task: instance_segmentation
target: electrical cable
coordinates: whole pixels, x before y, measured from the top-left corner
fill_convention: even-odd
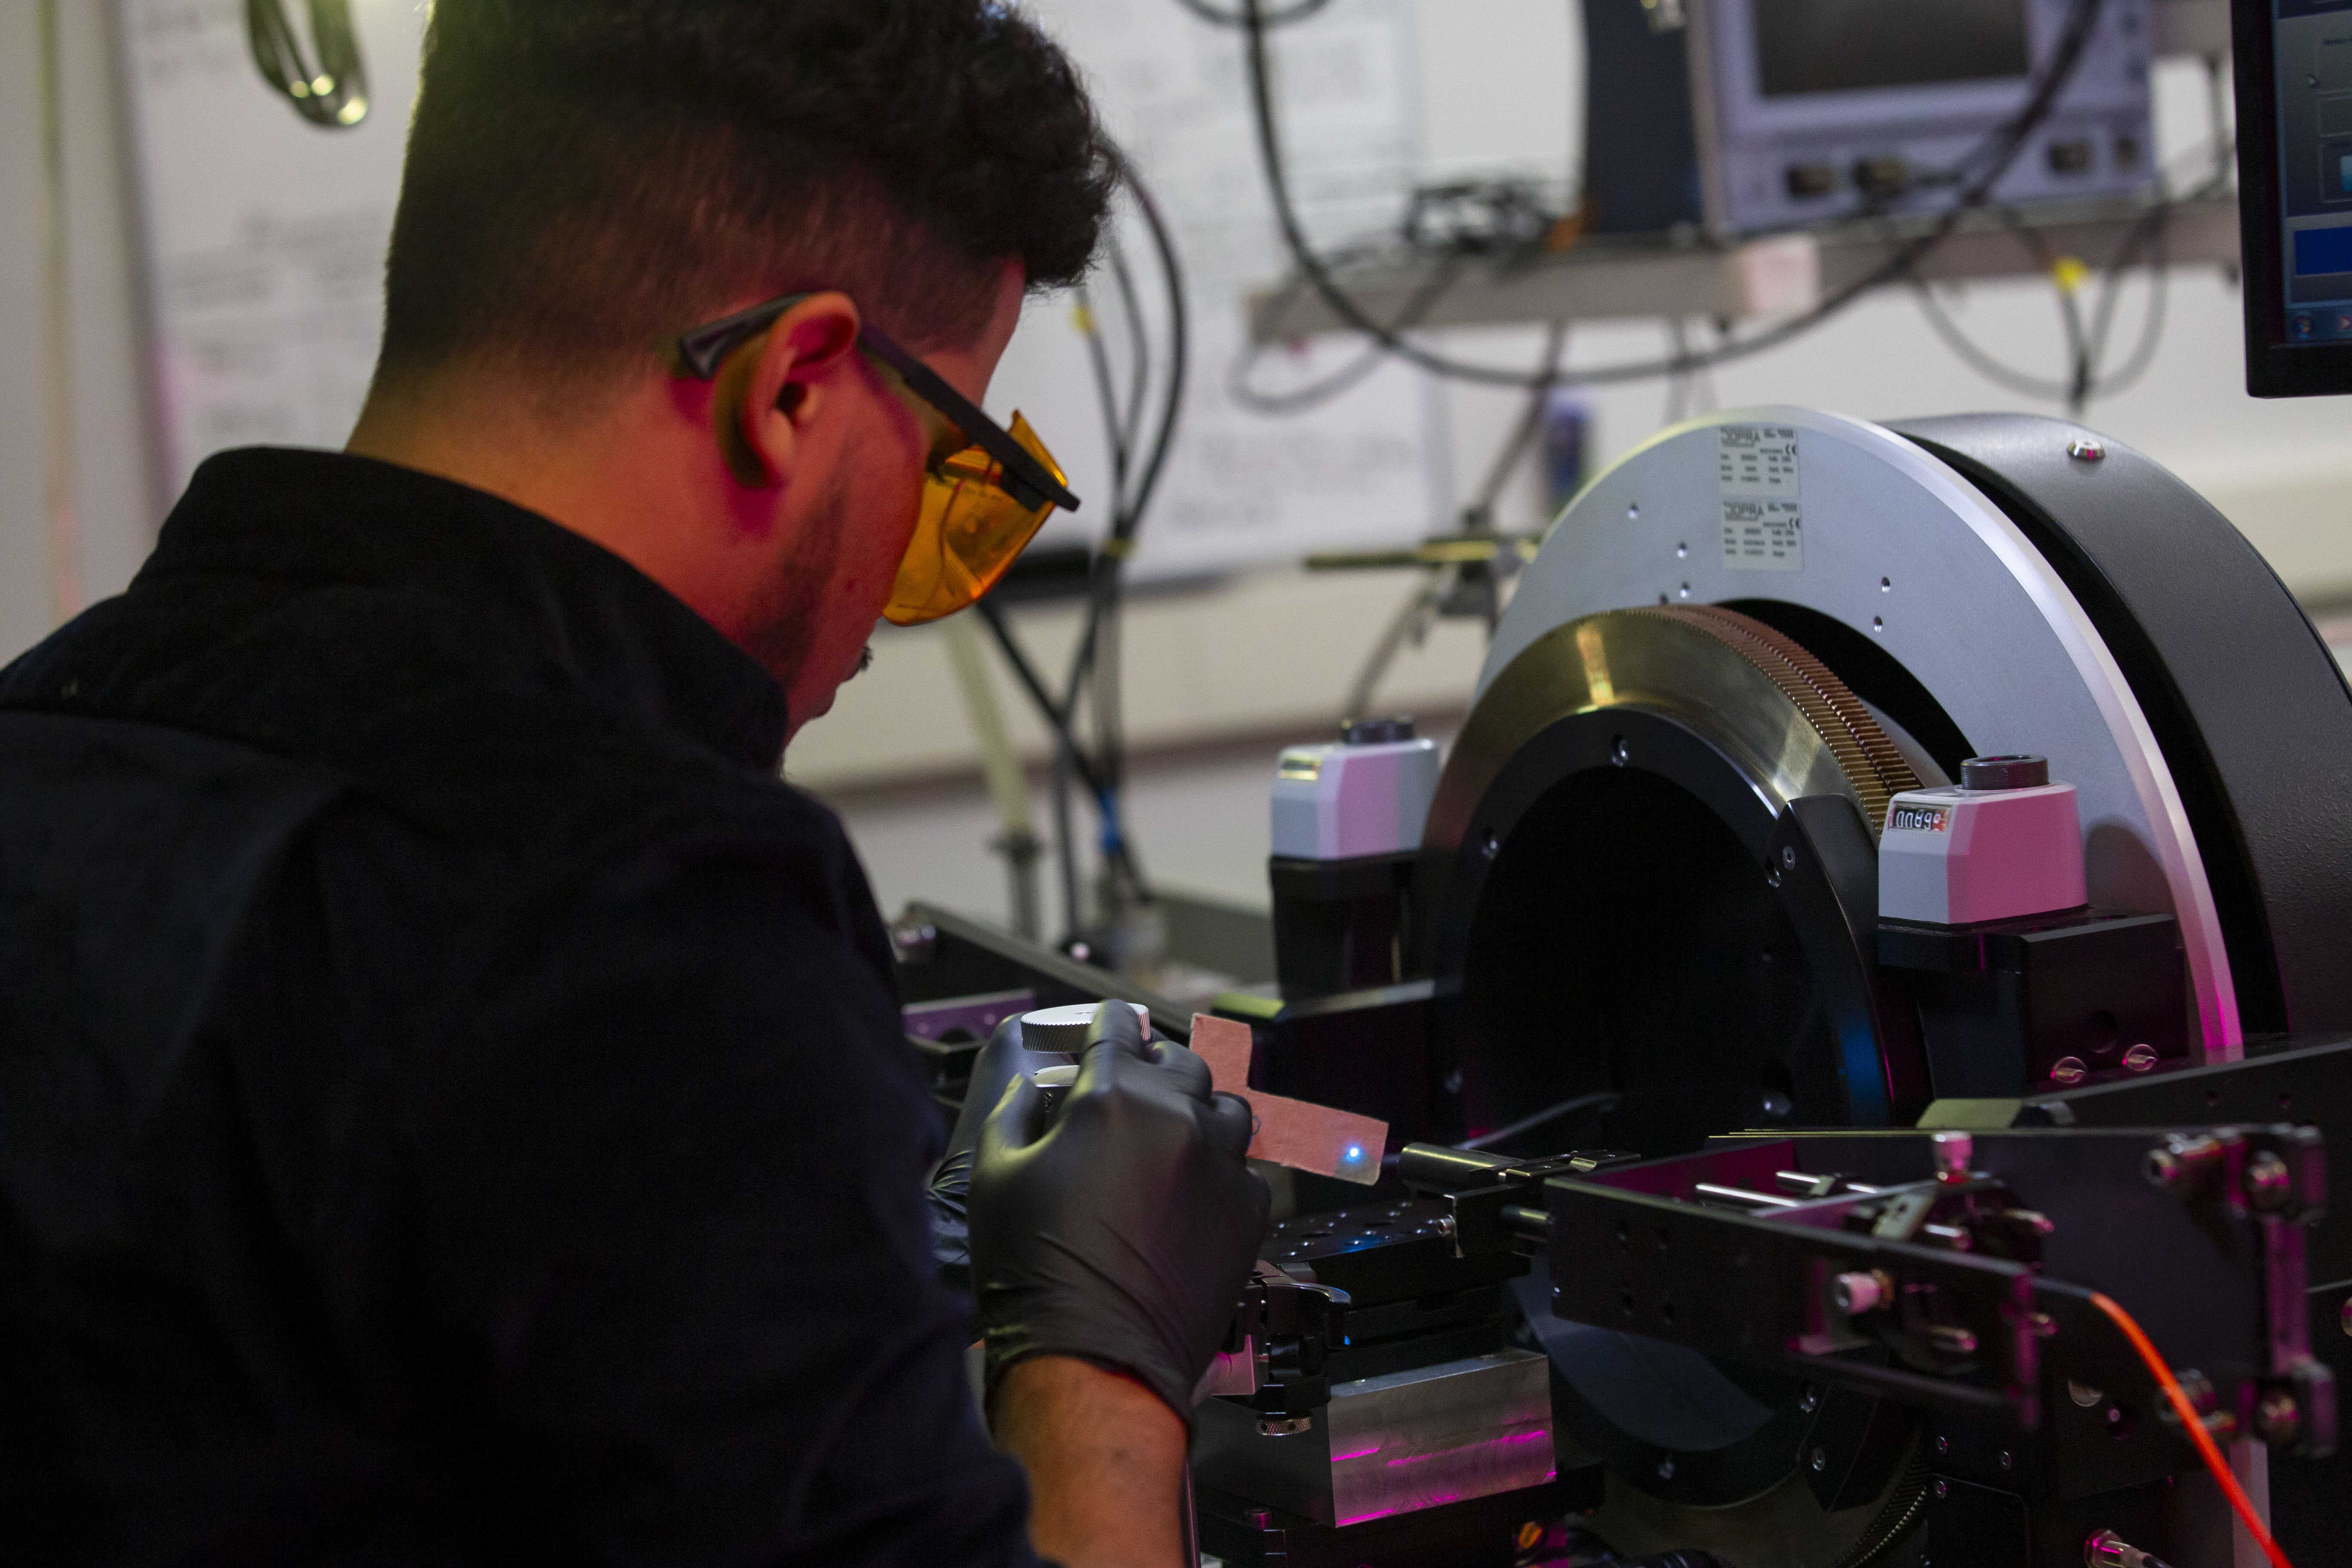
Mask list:
[[[1342,719],[1360,718],[1370,712],[1380,684],[1409,642],[1417,644],[1439,614],[1459,579],[1461,567],[1450,567],[1429,573],[1384,630],[1349,692]],[[1547,384],[1530,390],[1521,419],[1498,453],[1465,514],[1477,527],[1489,519],[1502,491],[1540,431],[1551,388]],[[1566,322],[1555,321],[1549,325],[1541,363],[1547,372],[1557,372],[1564,360],[1570,337]]]
[[[1276,416],[1299,413],[1328,404],[1361,384],[1391,360],[1390,352],[1378,342],[1365,348],[1358,357],[1316,384],[1282,392],[1262,392],[1252,384],[1252,372],[1264,356],[1256,344],[1244,342],[1228,373],[1227,390],[1234,403],[1254,412]],[[1459,253],[1448,253],[1448,263],[1411,296],[1388,330],[1393,334],[1417,326],[1460,279],[1468,259]],[[1295,278],[1270,308],[1276,316],[1304,285]]]
[[[349,0],[309,0],[310,30],[319,56],[314,66],[309,59],[281,0],[246,0],[248,46],[263,79],[287,99],[307,121],[329,129],[350,129],[361,123],[370,111],[369,86],[358,38],[351,19]]]
[[[2209,198],[2228,186],[2227,173],[2210,176],[2183,195],[2171,195],[2169,177],[2159,177],[2158,198],[2126,231],[2105,268],[2105,279],[2086,331],[2069,333],[2074,375],[2064,384],[2001,363],[1968,337],[1923,278],[1913,278],[1914,293],[1925,317],[1948,347],[1972,369],[1998,385],[2022,395],[2064,403],[2078,418],[2093,400],[2128,389],[2150,369],[2163,337],[2168,309],[2168,237],[2172,211],[2181,204]],[[2138,342],[2119,369],[2106,372],[2107,350],[2125,284],[2147,251],[2150,295]],[[2053,270],[2061,262],[2036,236],[2029,243],[2044,270]],[[2185,157],[2201,163],[2209,154],[2201,148]],[[2079,306],[2072,314],[2079,323]]]
[[[1623,1097],[1616,1092],[1601,1091],[1572,1098],[1502,1128],[1463,1142],[1454,1147],[1465,1151],[1484,1151],[1583,1110],[1599,1108],[1613,1108],[1622,1102]]]
[[[1181,263],[1163,213],[1131,165],[1121,158],[1118,173],[1150,236],[1167,289],[1170,350],[1157,426],[1148,443],[1142,440],[1152,363],[1148,326],[1132,274],[1114,238],[1107,256],[1126,320],[1131,390],[1123,411],[1095,300],[1082,291],[1078,316],[1104,416],[1113,470],[1111,525],[1089,568],[1086,619],[1062,695],[1057,699],[1022,647],[1001,607],[984,598],[978,606],[1027,697],[1050,728],[1055,741],[1054,804],[1055,847],[1067,929],[1074,937],[1082,924],[1070,795],[1074,784],[1083,784],[1097,805],[1105,865],[1140,900],[1150,896],[1139,863],[1126,835],[1121,806],[1125,748],[1118,672],[1119,600],[1124,567],[1165,472],[1181,417],[1189,373],[1190,320]],[[1080,742],[1076,717],[1090,696],[1095,733],[1092,752]]]
[[[2293,1568],[2290,1562],[2272,1536],[2198,1413],[2188,1399],[2176,1376],[2147,1335],[2126,1310],[2103,1293],[2092,1292],[2088,1300],[2121,1331],[2156,1380],[2185,1432],[2249,1535],[2275,1568]]]
[[[1240,12],[1220,12],[1203,0],[1178,0],[1178,4],[1200,19],[1220,26],[1240,28],[1248,26],[1247,18]],[[1327,8],[1331,0],[1297,0],[1289,9],[1267,15],[1265,25],[1278,26],[1307,19]]]
[[[1142,422],[1150,391],[1151,361],[1150,336],[1131,273],[1115,235],[1108,241],[1108,258],[1127,327],[1131,366],[1128,411],[1123,433],[1127,447],[1131,453],[1142,443]]]
[[[1927,232],[1904,244],[1888,258],[1797,316],[1747,338],[1724,341],[1705,354],[1597,368],[1532,384],[1524,373],[1450,359],[1412,343],[1375,321],[1339,283],[1308,242],[1294,202],[1281,149],[1267,47],[1268,21],[1263,0],[1240,0],[1247,40],[1245,55],[1262,168],[1273,200],[1278,227],[1296,267],[1323,302],[1347,327],[1369,336],[1387,352],[1441,377],[1492,385],[1591,385],[1639,380],[1731,362],[1779,346],[1830,320],[1869,291],[1910,274],[1923,258],[1950,237],[1969,211],[1983,205],[2072,81],[2102,10],[2105,0],[2077,0],[2055,52],[2019,114],[1959,166],[1980,161],[1987,164]]]

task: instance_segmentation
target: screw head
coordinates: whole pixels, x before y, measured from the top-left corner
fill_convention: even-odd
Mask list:
[[[2001,1469],[2005,1471],[2012,1470],[2014,1465],[2014,1459],[2010,1451],[2002,1450],[1998,1457],[1998,1462]]]
[[[1817,1388],[1808,1387],[1801,1396],[1800,1407],[1802,1412],[1809,1414],[1818,1411],[1821,1402],[1821,1393]]]
[[[1496,833],[1489,829],[1484,836],[1482,846],[1482,851],[1484,858],[1490,860],[1495,858],[1499,855],[1500,841]]]
[[[1934,1449],[1938,1456],[1948,1455],[1950,1448],[1950,1444],[1948,1436],[1942,1435],[1937,1435],[1934,1442]]]
[[[2079,462],[2093,463],[2102,462],[2107,454],[2104,444],[2096,438],[2077,438],[2070,444],[2067,449],[2070,458]]]
[[[2151,1070],[2158,1065],[2158,1058],[2156,1049],[2148,1044],[2141,1043],[2133,1046],[2126,1053],[2122,1060],[2125,1067],[2135,1073],[2144,1073]]]
[[[2051,1067],[2049,1077],[2055,1082],[2071,1086],[2082,1082],[2087,1075],[2087,1066],[2078,1058],[2069,1056],[2062,1058]]]
[[[2274,1152],[2263,1151],[2253,1155],[2247,1164],[2245,1177],[2249,1203],[2256,1209],[2267,1212],[2284,1206],[2291,1198],[2294,1185],[2292,1171]]]
[[[1948,1484],[1944,1480],[1938,1478],[1934,1484],[1934,1492],[1936,1497],[1942,1499],[1948,1496]]]
[[[2293,1442],[2300,1430],[2300,1411],[2294,1396],[2286,1389],[2273,1389],[2263,1394],[2256,1403],[2253,1421],[2255,1433],[2267,1444],[2276,1447]]]
[[[1824,1448],[1817,1447],[1811,1451],[1808,1462],[1811,1469],[1817,1473],[1823,1472],[1826,1468],[1828,1457]]]
[[[2076,1406],[2087,1409],[2096,1407],[2105,1401],[2104,1392],[2096,1387],[2070,1379],[2067,1384],[2068,1396]]]
[[[1785,847],[1782,852],[1781,858],[1784,868],[1794,870],[1797,863],[1797,853],[1793,847]]]
[[[1675,1460],[1670,1456],[1661,1460],[1657,1469],[1657,1474],[1661,1479],[1672,1479],[1675,1472]]]
[[[1611,758],[1613,764],[1620,767],[1627,766],[1630,762],[1630,746],[1626,739],[1621,736],[1615,739],[1612,746]]]

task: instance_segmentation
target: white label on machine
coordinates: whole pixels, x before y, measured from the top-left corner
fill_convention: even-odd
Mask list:
[[[1730,424],[1717,428],[1719,488],[1722,502],[1723,559],[1726,569],[1798,572],[1803,567],[1799,435],[1793,427]]]

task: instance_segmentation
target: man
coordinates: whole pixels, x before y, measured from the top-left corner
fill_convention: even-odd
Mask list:
[[[1189,1399],[1255,1249],[1266,1199],[1242,1163],[1247,1118],[1192,1059],[1108,1013],[1058,1121],[1018,1082],[971,1144],[970,1247],[999,1454],[983,1435],[962,1368],[973,1309],[936,1284],[922,1184],[940,1139],[898,1026],[887,942],[837,823],[776,779],[783,745],[857,668],[876,618],[929,619],[984,590],[1063,489],[1035,438],[976,409],[1027,291],[1076,278],[1105,219],[1111,159],[1067,61],[997,0],[439,0],[390,258],[382,364],[349,453],[233,452],[201,469],[139,580],[0,676],[0,1561],[42,1564],[878,1563],[1172,1564]]]

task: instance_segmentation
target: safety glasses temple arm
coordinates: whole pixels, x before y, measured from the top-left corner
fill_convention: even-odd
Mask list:
[[[1005,479],[1016,486],[1015,496],[1029,504],[1050,503],[1065,511],[1076,512],[1081,500],[999,425],[921,362],[869,325],[861,330],[861,343],[905,379],[909,388],[958,426],[967,437],[1003,466]],[[1031,493],[1021,497],[1020,489]]]

